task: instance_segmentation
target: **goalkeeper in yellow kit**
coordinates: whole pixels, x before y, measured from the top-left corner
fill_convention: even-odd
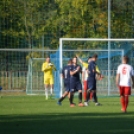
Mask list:
[[[44,62],[42,66],[42,70],[44,73],[44,79],[45,91],[46,101],[48,98],[48,90],[50,87],[50,93],[52,96],[53,90],[54,80],[53,71],[56,71],[56,67],[54,66],[55,65],[50,62],[50,57],[47,57],[45,62]]]

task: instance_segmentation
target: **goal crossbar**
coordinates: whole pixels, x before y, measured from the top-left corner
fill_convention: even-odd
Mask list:
[[[134,40],[134,39],[123,39],[117,38],[111,39],[113,38],[108,39],[107,37],[107,39],[99,38],[60,38],[60,41],[118,41],[122,42],[127,41],[133,42]]]

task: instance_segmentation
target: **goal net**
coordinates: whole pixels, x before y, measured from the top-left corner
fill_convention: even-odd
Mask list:
[[[129,53],[132,47],[132,42],[130,42],[134,40],[120,39],[93,39],[75,38],[62,38],[60,39],[60,43],[61,55],[62,55],[60,60],[62,61],[60,68],[61,68],[66,64],[68,59],[73,57],[77,54],[83,61],[87,62],[87,59],[88,57],[93,55],[94,54],[98,54],[98,59],[97,64],[99,67],[101,71],[101,72],[105,77],[104,79],[100,81],[98,79],[97,84],[97,94],[103,96],[107,96],[119,95],[118,89],[117,88],[115,84],[116,71],[119,64],[121,64],[121,60],[124,54],[125,56],[126,54],[130,56]]]

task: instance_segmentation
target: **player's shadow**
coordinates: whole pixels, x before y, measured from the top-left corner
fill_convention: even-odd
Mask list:
[[[4,115],[0,115],[0,134],[116,134],[114,133],[121,134],[125,134],[134,133],[134,127],[133,129],[134,119],[134,112],[124,113],[77,113],[77,111],[74,113],[59,113],[35,115]]]

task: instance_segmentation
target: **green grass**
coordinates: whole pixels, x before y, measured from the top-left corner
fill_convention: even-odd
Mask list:
[[[70,108],[69,105],[68,99],[64,100],[61,107],[56,104],[57,100],[50,100],[46,101],[44,96],[3,96],[0,99],[0,134],[134,134],[134,97],[130,97],[130,102],[127,113],[121,113],[120,109],[119,97],[103,98],[99,98],[99,101],[104,105],[96,107],[92,101],[89,107],[80,107],[76,106],[75,108]],[[77,99],[74,100],[77,102]]]

